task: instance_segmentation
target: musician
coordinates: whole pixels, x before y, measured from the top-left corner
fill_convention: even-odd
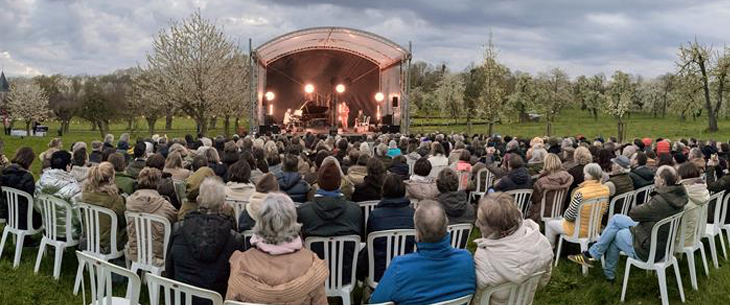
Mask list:
[[[348,106],[344,102],[340,104],[340,108],[339,115],[341,123],[343,130],[344,131],[348,130],[348,123],[349,113],[350,111]]]
[[[287,109],[284,115],[283,122],[284,125],[286,130],[289,130],[292,126],[293,128],[292,114],[291,109]]]

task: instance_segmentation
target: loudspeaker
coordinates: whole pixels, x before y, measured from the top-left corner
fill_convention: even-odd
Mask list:
[[[264,117],[264,125],[274,125],[275,123],[274,117],[271,115],[266,114]]]
[[[276,134],[280,134],[280,127],[277,125],[260,125],[259,128],[258,134],[265,134],[269,133]]]
[[[393,116],[390,114],[382,117],[381,124],[384,125],[392,125],[393,121]]]
[[[392,100],[392,107],[394,108],[398,107],[398,97],[393,97]]]

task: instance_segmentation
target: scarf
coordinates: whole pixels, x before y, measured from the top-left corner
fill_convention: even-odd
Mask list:
[[[295,252],[299,250],[303,247],[301,238],[298,236],[291,241],[287,242],[283,242],[279,244],[274,245],[266,243],[263,238],[259,237],[256,233],[251,238],[250,243],[258,249],[271,255],[278,255],[291,253]]]
[[[342,194],[339,188],[335,190],[331,191],[327,191],[320,188],[316,191],[316,195],[327,197],[338,198],[338,197],[342,196]]]

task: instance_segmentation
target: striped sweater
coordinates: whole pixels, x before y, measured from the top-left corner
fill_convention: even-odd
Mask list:
[[[579,212],[578,208],[583,201],[604,197],[605,197],[608,202],[609,192],[608,187],[595,180],[589,180],[580,184],[578,188],[573,193],[571,202],[564,214],[563,228],[566,235],[570,236],[574,233],[576,220]],[[579,236],[583,237],[587,236],[587,232],[591,206],[586,204],[580,211],[581,218],[581,222],[580,226],[581,230]],[[605,214],[607,206],[607,202],[603,202],[602,215]]]

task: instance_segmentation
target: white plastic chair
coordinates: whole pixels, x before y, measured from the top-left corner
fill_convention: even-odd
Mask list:
[[[620,195],[617,195],[611,198],[608,211],[608,222],[616,214],[628,215],[629,211],[632,206],[634,201],[634,197],[635,193],[633,192],[627,192]],[[618,212],[614,212],[617,204],[618,204],[620,208]]]
[[[241,233],[241,234],[244,240],[244,249],[247,250],[252,247],[250,241],[254,233],[253,234],[253,230],[246,230]]]
[[[358,204],[361,208],[364,219],[363,225],[367,226],[367,222],[369,218],[370,213],[372,212],[380,201],[378,200],[374,200],[370,201],[366,201],[360,202]]]
[[[536,290],[541,279],[544,276],[545,272],[539,272],[530,276],[520,283],[507,282],[484,290],[476,304],[481,305],[490,305],[490,299],[494,293],[504,291],[509,291],[509,296],[505,305],[527,305],[531,304]]]
[[[461,191],[466,190],[468,187],[469,182],[471,179],[471,171],[459,171],[455,173],[457,173],[458,181],[458,190]]]
[[[476,175],[476,180],[475,191],[471,192],[470,196],[471,201],[475,199],[477,200],[484,196],[488,190],[493,185],[494,181],[494,176],[487,168],[483,168],[478,171]],[[484,178],[481,177],[484,175]]]
[[[78,203],[77,205],[81,214],[83,236],[86,238],[86,248],[83,253],[91,255],[105,261],[119,258],[123,256],[123,252],[117,250],[117,241],[118,221],[116,213],[110,209],[84,203]],[[101,236],[100,217],[110,217],[110,249],[109,253],[103,253],[103,248],[101,244]],[[83,265],[79,263],[73,293],[77,294],[82,279]]]
[[[632,206],[636,206],[642,204],[643,204],[649,201],[651,193],[655,190],[655,188],[654,184],[650,184],[650,185],[645,186],[634,191],[634,202]]]
[[[137,249],[136,259],[132,261],[131,270],[136,273],[140,269],[160,276],[164,270],[164,263],[161,265],[154,265],[154,246],[155,242],[153,232],[156,228],[161,226],[164,232],[163,237],[162,260],[166,259],[166,253],[171,233],[171,224],[169,220],[160,216],[146,213],[132,212],[126,211],[125,215],[128,224],[133,224]]]
[[[385,268],[387,269],[394,257],[405,254],[408,252],[412,252],[415,251],[415,242],[411,249],[407,249],[407,241],[408,237],[415,239],[415,229],[399,229],[393,230],[377,231],[369,234],[367,238],[368,263],[368,274],[367,283],[370,288],[375,289],[379,283],[375,281],[374,244],[375,239],[386,239],[386,247]]]
[[[197,287],[160,276],[152,274],[148,274],[146,278],[150,295],[150,305],[159,305],[159,292],[161,287],[165,305],[178,305],[183,302],[180,301],[184,299],[184,304],[192,304],[192,298],[195,297],[202,299],[210,300],[213,305],[223,305],[223,297],[217,292]]]
[[[721,217],[720,215],[719,223],[721,226],[721,231],[724,229],[728,239],[728,247],[730,247],[730,224],[725,224],[727,215],[727,209],[729,205],[730,197],[730,196],[725,196],[723,204],[724,208],[721,212]],[[720,235],[722,239],[722,234],[720,234]]]
[[[567,191],[567,189],[560,190],[550,190],[545,192],[541,201],[540,213],[541,221],[545,223],[550,220],[559,219],[561,215]],[[545,216],[546,201],[549,193],[553,193],[553,201],[549,216]]]
[[[470,294],[465,296],[450,300],[435,303],[429,304],[432,305],[462,305],[469,304],[473,296],[474,295]]]
[[[55,251],[53,273],[53,277],[57,280],[59,279],[64,250],[68,247],[77,246],[79,241],[73,238],[73,228],[74,209],[65,201],[55,197],[47,195],[38,195],[35,201],[40,203],[43,224],[44,228],[43,233],[43,237],[40,244],[34,269],[34,273],[38,273],[41,261],[46,251],[46,246],[50,246],[55,247]],[[58,221],[60,218],[60,210],[65,211],[65,222],[63,234],[60,234]]]
[[[173,180],[173,185],[175,193],[175,194],[178,198],[178,201],[181,205],[186,199],[186,185],[185,181],[179,180]]]
[[[676,249],[677,253],[686,255],[688,260],[688,264],[691,280],[692,287],[694,290],[698,290],[695,265],[695,252],[700,250],[703,265],[706,276],[709,276],[708,266],[703,244],[701,241],[706,226],[707,210],[707,204],[704,204],[685,211],[682,220],[677,241],[679,245],[679,249]],[[694,221],[696,225],[694,231],[688,231],[686,222]],[[692,246],[685,246],[686,237],[689,233],[692,237]],[[694,219],[689,219],[694,215]]]
[[[724,221],[721,221],[722,211],[726,210],[726,205],[727,201],[723,200],[725,190],[711,195],[706,207],[714,204],[714,211],[712,219],[712,223],[706,223],[706,230],[703,237],[708,239],[712,258],[715,269],[719,269],[719,266],[715,241],[716,236],[720,236],[720,241],[724,257],[727,261],[727,252],[723,236],[721,232]]]
[[[222,304],[225,305],[269,305],[267,304],[258,303],[240,302],[231,300],[227,300]]]
[[[33,209],[34,201],[31,195],[23,191],[8,187],[1,187],[3,197],[4,197],[7,204],[8,212],[8,222],[4,227],[0,244],[0,257],[1,257],[8,235],[13,233],[15,241],[15,253],[13,263],[13,268],[17,267],[19,264],[22,252],[24,240],[27,235],[34,235],[41,232],[42,228],[33,228]],[[26,199],[27,204],[26,209],[27,210],[26,229],[20,229],[20,219],[19,218],[20,204],[19,200],[21,197]]]
[[[325,289],[328,297],[338,297],[342,298],[344,304],[348,305],[351,304],[351,295],[356,283],[356,276],[358,256],[360,249],[360,237],[356,235],[347,235],[349,236],[325,237],[307,237],[305,241],[305,247],[311,251],[313,245],[318,244],[322,245],[323,251],[323,259],[327,264],[329,268],[329,277],[325,284]],[[346,259],[351,260],[351,269],[349,275],[344,274],[343,265]],[[352,244],[353,249],[352,258],[345,258],[344,255],[347,244]],[[345,276],[350,279],[349,284],[344,284],[344,280]]]
[[[456,249],[466,249],[467,241],[470,235],[473,228],[473,224],[467,223],[459,224],[449,225],[446,230],[450,233],[451,239],[451,246]]]
[[[409,168],[409,176],[414,174],[413,173],[413,172],[416,160],[412,160],[411,158],[407,158],[407,164]]]
[[[673,266],[681,299],[684,304],[685,299],[680,272],[677,260],[674,256],[675,241],[683,212],[681,212],[668,217],[656,223],[653,227],[651,233],[649,257],[647,261],[643,261],[629,257],[626,264],[621,297],[621,302],[624,302],[629,277],[631,268],[633,266],[646,270],[652,270],[656,271],[659,282],[661,299],[663,305],[669,305],[668,298],[666,276],[666,269]],[[657,249],[658,245],[658,232],[661,227],[666,225],[670,227],[665,241],[666,245],[666,249]],[[655,261],[656,256],[658,251],[663,251],[664,255],[663,259],[659,261]]]
[[[512,195],[514,197],[514,201],[518,209],[522,212],[523,218],[527,217],[531,204],[530,200],[534,189],[517,189],[515,190],[506,191],[505,193]]]
[[[597,241],[600,233],[602,214],[604,207],[607,205],[608,199],[607,197],[584,200],[578,207],[577,216],[575,220],[575,226],[573,234],[569,236],[562,234],[559,237],[557,252],[555,258],[555,266],[558,266],[559,258],[561,253],[563,240],[573,243],[578,243],[581,248],[581,252],[587,251],[589,243]],[[592,205],[586,209],[589,209],[589,216],[587,232],[587,236],[581,237],[580,235],[582,223],[582,213],[584,206],[588,205]],[[584,276],[588,274],[588,268],[582,265],[582,271]]]
[[[239,201],[230,199],[226,199],[226,204],[227,204],[233,208],[235,217],[236,224],[238,227],[239,223],[239,219],[242,212],[245,211],[245,207],[249,203],[245,201]]]
[[[86,266],[86,270],[88,270],[91,300],[91,305],[134,305],[138,304],[141,290],[141,282],[139,277],[132,271],[107,262],[92,255],[76,251],[77,258],[82,269]],[[121,276],[127,279],[127,287],[125,297],[113,297],[112,273]],[[85,298],[87,294],[83,293],[84,304],[87,304]]]

